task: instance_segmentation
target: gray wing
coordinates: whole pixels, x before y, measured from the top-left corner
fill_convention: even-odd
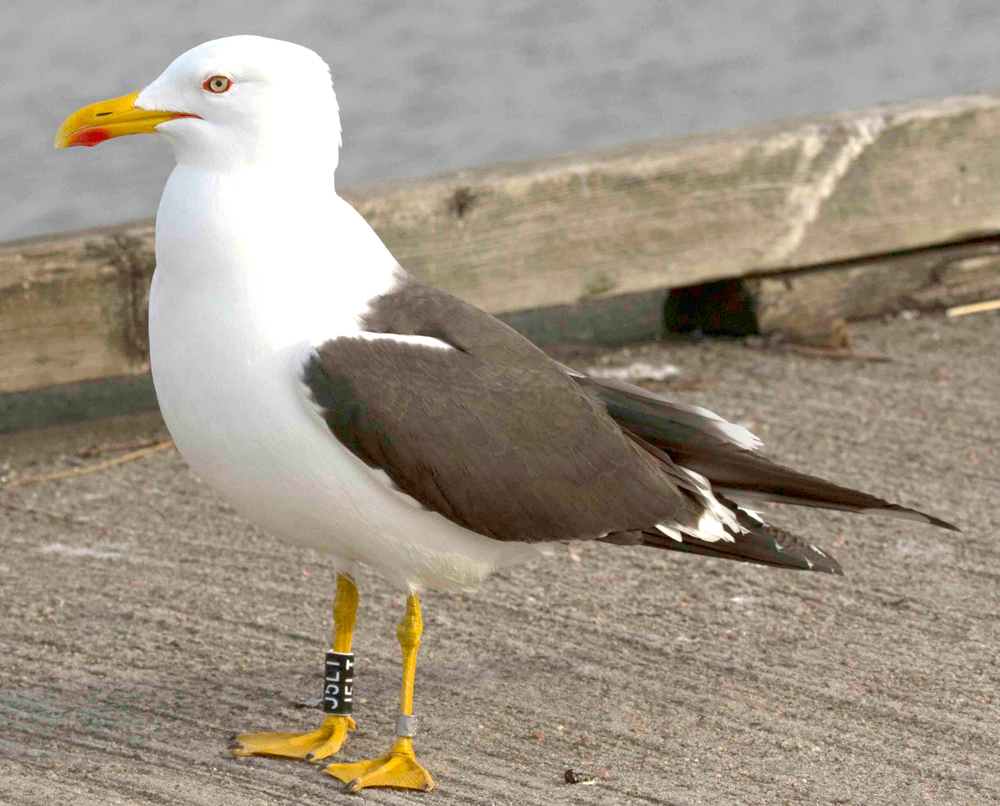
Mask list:
[[[334,436],[369,466],[384,470],[400,490],[459,525],[498,540],[530,542],[603,537],[611,533],[640,531],[664,522],[696,526],[704,509],[695,494],[682,490],[659,465],[622,432],[599,404],[557,368],[542,361],[509,361],[503,353],[481,355],[477,350],[445,349],[400,340],[345,337],[324,342],[305,366],[303,377]]]
[[[909,517],[953,529],[945,521],[782,467],[754,453],[760,442],[746,431],[702,409],[674,404],[650,392],[625,383],[593,379],[559,365],[504,324],[476,308],[401,274],[397,291],[374,300],[361,326],[371,333],[432,337],[451,350],[391,339],[339,338],[324,343],[303,369],[303,376],[335,437],[369,466],[382,468],[402,491],[456,523],[493,539],[529,542],[587,538],[625,544],[637,544],[777,566],[841,573],[840,566],[826,552],[739,509],[738,502],[760,499]],[[725,537],[699,538],[698,527],[705,515],[722,511]]]

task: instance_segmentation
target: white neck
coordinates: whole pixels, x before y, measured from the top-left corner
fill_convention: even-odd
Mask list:
[[[366,310],[368,301],[392,287],[397,264],[362,217],[332,191],[325,177],[271,166],[241,171],[212,171],[189,165],[179,165],[168,180],[157,216],[155,303],[164,313],[196,319],[218,317],[232,322],[248,342],[247,349],[267,349],[308,338],[314,344],[338,334],[357,331],[357,317]]]

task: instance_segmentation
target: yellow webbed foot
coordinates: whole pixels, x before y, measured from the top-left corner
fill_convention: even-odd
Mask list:
[[[344,782],[348,792],[357,792],[366,787],[382,786],[429,791],[436,785],[427,770],[416,760],[409,738],[398,737],[392,750],[388,754],[375,758],[351,764],[331,764],[323,771]]]
[[[302,734],[283,732],[273,732],[236,735],[230,747],[233,753],[238,756],[264,755],[285,757],[311,761],[323,759],[338,752],[347,736],[347,730],[357,728],[351,716],[327,715],[322,726],[318,730]]]

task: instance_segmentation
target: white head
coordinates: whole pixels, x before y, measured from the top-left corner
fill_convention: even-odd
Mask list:
[[[327,66],[315,52],[291,43],[255,36],[235,36],[203,43],[181,55],[154,81],[140,92],[83,108],[63,122],[56,140],[56,146],[91,145],[125,134],[156,132],[166,137],[174,147],[178,163],[220,170],[238,167],[293,163],[308,158],[313,170],[332,170],[336,167],[341,139],[339,111]],[[324,166],[315,164],[321,154],[329,158]]]

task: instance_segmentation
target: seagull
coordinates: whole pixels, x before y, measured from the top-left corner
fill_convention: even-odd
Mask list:
[[[315,52],[295,44],[254,36],[236,36],[203,43],[180,56],[140,92],[85,107],[64,120],[55,146],[91,146],[122,135],[156,132],[172,144],[177,163],[165,186],[156,219],[156,265],[149,302],[150,360],[160,409],[178,448],[193,470],[250,521],[284,541],[329,553],[337,569],[333,643],[324,660],[323,723],[312,733],[244,733],[233,738],[233,752],[320,761],[337,753],[355,724],[352,640],[358,602],[356,567],[367,564],[408,595],[397,634],[402,654],[402,687],[394,744],[382,757],[324,767],[352,791],[377,786],[431,790],[434,780],[414,754],[413,687],[422,626],[418,596],[425,588],[468,592],[495,570],[550,552],[557,543],[589,541],[650,547],[840,575],[841,567],[828,553],[765,521],[749,507],[764,501],[888,515],[955,529],[938,518],[783,467],[759,455],[760,439],[703,408],[681,405],[620,380],[591,377],[558,363],[496,318],[407,274],[362,217],[333,188],[342,137],[339,110],[328,67]]]

